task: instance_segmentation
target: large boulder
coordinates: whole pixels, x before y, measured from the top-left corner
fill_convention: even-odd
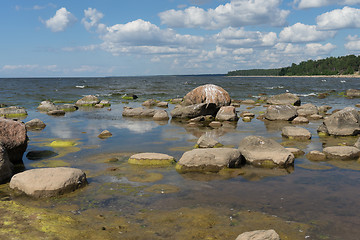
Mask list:
[[[307,129],[299,127],[293,126],[284,126],[282,130],[282,136],[286,137],[290,139],[300,139],[304,140],[311,139],[311,134]]]
[[[222,106],[217,113],[216,117],[214,118],[218,121],[237,121],[239,119],[237,115],[236,110],[234,106]]]
[[[30,196],[39,198],[44,197],[51,197],[60,195],[69,192],[71,192],[87,184],[86,175],[82,170],[73,168],[61,167],[56,168],[44,168],[28,170],[21,173],[15,174],[11,179],[10,184],[10,188],[20,191]]]
[[[272,229],[270,230],[259,230],[248,232],[243,233],[238,236],[235,240],[280,240],[280,236],[273,230]]]
[[[289,105],[300,106],[301,102],[300,98],[297,95],[289,93],[282,93],[284,94],[275,95],[268,98],[267,102],[268,104],[277,105]]]
[[[0,183],[2,183],[11,178],[13,174],[12,167],[13,169],[13,165],[9,160],[8,155],[5,149],[1,144],[0,146]]]
[[[173,118],[177,118],[184,119],[188,118],[189,119],[201,116],[211,115],[215,116],[219,109],[216,105],[215,103],[200,103],[202,104],[197,104],[188,106],[176,105],[175,107],[171,112],[172,119]]]
[[[354,108],[350,107],[347,107],[342,110],[336,112],[330,116],[325,119],[322,125],[319,126],[318,131],[318,132],[322,132],[326,133],[330,135],[339,136],[351,136],[356,135],[360,133],[360,116],[358,112]]]
[[[334,146],[330,147],[327,147],[323,149],[323,151],[328,159],[347,160],[355,160],[359,159],[360,155],[360,149],[357,148],[353,146]]]
[[[153,117],[159,110],[154,109],[150,109],[138,107],[139,108],[124,107],[123,109],[122,116],[127,117]]]
[[[88,95],[86,96],[85,96],[77,101],[76,104],[78,106],[95,106],[96,104],[100,103],[100,101],[96,96],[92,95]]]
[[[212,84],[207,84],[198,87],[194,89],[188,93],[186,95],[183,99],[183,104],[187,106],[190,105],[198,104],[203,103],[214,103],[219,108],[222,106],[226,106],[230,105],[231,101],[231,100],[230,96],[227,91],[220,87]]]
[[[176,165],[176,169],[181,172],[217,172],[224,168],[230,168],[239,167],[243,161],[243,158],[239,150],[230,148],[198,148],[184,153]]]
[[[297,117],[297,111],[295,107],[291,105],[272,105],[268,107],[265,113],[265,118],[272,121],[277,120],[290,121]]]
[[[26,116],[28,115],[25,109],[21,107],[13,106],[8,107],[0,108],[0,117],[14,118],[19,117]]]
[[[27,142],[28,138],[27,135],[27,131],[24,123],[8,119],[0,118],[0,141],[3,145],[8,155],[10,162],[15,164],[22,163],[22,157],[27,147]]]
[[[241,153],[244,157],[247,163],[257,166],[264,167],[273,167],[278,166],[285,167],[293,164],[294,160],[294,155],[288,150],[282,146],[274,140],[259,136],[248,136],[241,141],[239,145],[239,149]]]
[[[305,104],[298,107],[297,110],[298,116],[308,116],[316,114],[320,113],[319,112],[318,108],[314,104],[308,103],[309,104]]]
[[[360,96],[360,90],[358,89],[350,89],[346,90],[346,96],[350,98],[359,98]]]

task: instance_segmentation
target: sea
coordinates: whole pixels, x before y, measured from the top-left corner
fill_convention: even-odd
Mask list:
[[[76,220],[72,226],[51,229],[47,232],[39,230],[28,231],[36,238],[52,239],[64,233],[81,238],[100,239],[234,239],[243,232],[264,229],[275,229],[283,239],[357,239],[360,234],[360,160],[315,162],[307,159],[305,154],[314,149],[321,151],[325,146],[353,145],[358,137],[324,137],[318,135],[317,129],[323,120],[315,120],[301,126],[312,132],[312,139],[308,141],[289,140],[281,136],[282,127],[291,123],[266,122],[255,118],[250,122],[239,121],[234,124],[225,124],[219,128],[204,126],[190,126],[186,123],[172,120],[157,122],[151,119],[123,118],[122,113],[124,107],[139,107],[147,98],[163,101],[182,97],[194,88],[206,84],[215,84],[225,89],[234,100],[256,99],[265,95],[270,96],[287,92],[297,94],[303,104],[328,105],[333,108],[328,112],[346,107],[354,107],[360,100],[345,98],[346,89],[360,89],[360,78],[318,77],[229,77],[221,75],[157,76],[74,78],[0,78],[0,104],[24,107],[29,116],[19,119],[24,122],[37,118],[42,120],[47,126],[41,131],[28,131],[29,143],[23,158],[23,170],[46,167],[58,167],[62,166],[79,168],[86,172],[89,185],[65,196],[47,199],[34,199],[14,193],[6,184],[0,185],[0,202],[13,201],[30,209],[40,209]],[[286,147],[295,147],[301,149],[305,155],[296,157],[294,167],[289,168],[262,169],[248,166],[219,173],[178,173],[174,167],[142,167],[129,165],[127,161],[132,154],[144,152],[155,152],[168,154],[179,160],[184,152],[191,150],[203,134],[209,135],[227,147],[238,147],[241,140],[246,136],[255,135],[272,138]],[[95,95],[101,100],[109,100],[112,106],[103,108],[81,108],[74,112],[67,112],[64,117],[50,116],[36,109],[42,101],[49,100],[58,104],[75,102],[86,95]],[[236,112],[250,111],[257,116],[266,112],[266,107],[240,104]],[[65,140],[74,143],[72,147],[56,148],[49,144],[56,140]],[[52,153],[37,159],[30,157],[29,152],[42,151]],[[13,220],[20,229],[32,228],[30,223]],[[102,139],[97,136],[104,130],[112,132],[112,137]],[[6,235],[20,240],[19,230]],[[139,96],[133,100],[122,99],[125,94]],[[169,103],[169,113],[176,105]],[[317,96],[322,93],[326,93],[325,99]],[[83,235],[77,235],[80,227]]]

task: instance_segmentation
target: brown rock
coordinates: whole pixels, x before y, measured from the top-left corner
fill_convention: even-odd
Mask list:
[[[26,129],[29,130],[41,130],[45,128],[46,126],[46,124],[42,121],[39,119],[33,119],[25,123]]]
[[[215,118],[218,121],[237,121],[238,119],[238,117],[236,113],[235,107],[231,106],[224,106],[222,107],[221,107],[217,114]]]
[[[226,106],[230,105],[231,101],[230,95],[229,95],[227,91],[220,87],[212,84],[208,84],[206,85],[200,86],[189,92],[184,98],[183,103],[186,105],[191,105],[203,103],[212,103],[216,104],[217,107]]]
[[[112,133],[110,131],[106,130],[103,131],[97,136],[102,139],[111,137],[112,135]]]
[[[316,150],[312,150],[314,151],[310,151],[307,155],[306,153],[307,160],[308,159],[312,161],[326,161],[326,155],[322,152]]]

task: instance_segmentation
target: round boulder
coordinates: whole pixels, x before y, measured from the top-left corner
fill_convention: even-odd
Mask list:
[[[100,101],[96,96],[92,95],[88,95],[86,96],[85,96],[77,101],[76,104],[78,106],[95,106],[96,104],[100,103]]]
[[[355,160],[359,159],[360,155],[360,149],[357,148],[352,146],[335,146],[331,147],[327,147],[323,149],[323,151],[328,159],[345,160]]]
[[[57,110],[57,108],[53,102],[47,101],[42,101],[38,107],[37,106],[37,110],[46,112],[48,111]]]
[[[13,176],[10,182],[10,188],[20,191],[30,196],[38,198],[47,197],[51,197],[61,195],[68,192],[71,192],[87,184],[86,175],[82,170],[73,168],[61,167],[56,168],[44,168],[28,170],[17,174]]]
[[[198,87],[187,93],[183,100],[184,105],[191,105],[203,103],[214,103],[219,108],[222,106],[226,106],[230,105],[231,101],[230,95],[229,95],[227,91],[220,87],[212,84],[207,84]]]
[[[167,112],[168,111],[162,110],[157,110],[153,117],[153,120],[158,121],[165,121],[169,120],[169,116]]]
[[[150,166],[154,165],[159,166],[165,166],[173,164],[175,161],[174,157],[170,156],[166,154],[158,153],[140,153],[138,154],[133,155],[128,159],[128,163],[132,164],[141,165],[146,165]]]

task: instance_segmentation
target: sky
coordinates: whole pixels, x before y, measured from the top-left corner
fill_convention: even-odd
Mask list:
[[[316,60],[332,56],[336,57],[360,53],[360,0],[151,0],[63,0],[59,1],[35,0],[2,0],[0,4],[0,77],[84,77],[207,74],[221,74],[241,69],[280,68],[311,59]]]

